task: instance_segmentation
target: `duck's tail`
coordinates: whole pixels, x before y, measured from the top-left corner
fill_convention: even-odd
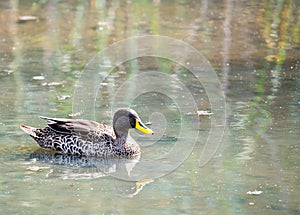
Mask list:
[[[35,132],[36,128],[30,126],[24,125],[20,125],[20,128],[26,133],[33,137],[36,137],[36,133]]]

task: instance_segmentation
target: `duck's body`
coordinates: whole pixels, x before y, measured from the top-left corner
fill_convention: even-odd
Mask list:
[[[143,124],[134,110],[125,108],[126,109],[120,109],[115,113],[113,121],[113,127],[103,124],[98,123],[93,121],[56,118],[40,117],[48,121],[48,126],[44,128],[35,128],[21,124],[21,129],[27,133],[43,148],[51,149],[66,154],[106,157],[133,157],[140,154],[140,147],[135,141],[129,140],[128,135],[129,128],[135,128],[145,133],[150,134],[153,132]]]

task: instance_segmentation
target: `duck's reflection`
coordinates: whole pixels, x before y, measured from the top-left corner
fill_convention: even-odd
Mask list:
[[[34,163],[39,162],[37,163],[51,164],[51,171],[47,175],[47,177],[57,177],[65,179],[74,179],[91,178],[95,178],[102,177],[108,175],[113,175],[117,172],[117,175],[123,175],[130,178],[130,173],[139,161],[139,156],[133,159],[111,158],[90,157],[62,154],[52,151],[43,149],[39,149],[30,155],[30,161]]]

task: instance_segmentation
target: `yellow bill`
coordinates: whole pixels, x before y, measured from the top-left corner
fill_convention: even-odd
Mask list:
[[[135,128],[140,131],[146,134],[153,134],[153,131],[146,126],[140,121],[137,119],[136,120]]]

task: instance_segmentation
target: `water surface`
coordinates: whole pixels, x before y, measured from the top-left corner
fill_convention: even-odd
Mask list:
[[[0,105],[0,164],[0,210],[2,214],[138,214],[299,214],[300,184],[299,140],[300,64],[299,1],[181,1],[172,2],[156,1],[28,1],[24,2],[0,1],[0,80],[1,84]],[[129,104],[137,110],[145,121],[153,121],[153,129],[158,131],[157,136],[148,137],[132,131],[132,135],[141,145],[143,153],[141,159],[146,162],[161,158],[178,144],[194,146],[192,153],[180,166],[162,177],[151,179],[147,178],[140,183],[123,180],[103,174],[112,172],[116,167],[123,172],[136,164],[116,161],[103,164],[102,160],[82,160],[74,158],[41,153],[36,143],[19,129],[19,125],[24,123],[38,127],[46,124],[37,117],[43,115],[55,117],[82,117],[72,110],[74,91],[86,64],[100,51],[114,42],[134,36],[157,35],[169,36],[184,41],[201,52],[211,64],[220,79],[227,101],[227,125],[225,135],[217,152],[207,165],[199,167],[199,159],[209,132],[213,116],[197,116],[196,112],[181,118],[180,111],[169,96],[155,92],[146,92]],[[160,72],[181,81],[193,95],[198,110],[210,111],[211,107],[206,90],[186,68],[166,59],[145,57],[128,61],[113,70],[99,86],[96,102],[95,120],[110,124],[113,108],[112,101],[116,91],[125,102],[141,83],[136,83],[132,77],[143,72]],[[178,138],[183,120],[190,126],[190,136],[183,139]],[[169,87],[180,98],[180,85],[175,83]],[[129,83],[125,91],[117,91],[125,81]],[[195,131],[200,135],[197,142],[192,142]],[[129,49],[134,50],[136,43]],[[153,144],[156,137],[160,140]],[[29,20],[22,20],[30,15]],[[159,122],[164,128],[160,129]]]

